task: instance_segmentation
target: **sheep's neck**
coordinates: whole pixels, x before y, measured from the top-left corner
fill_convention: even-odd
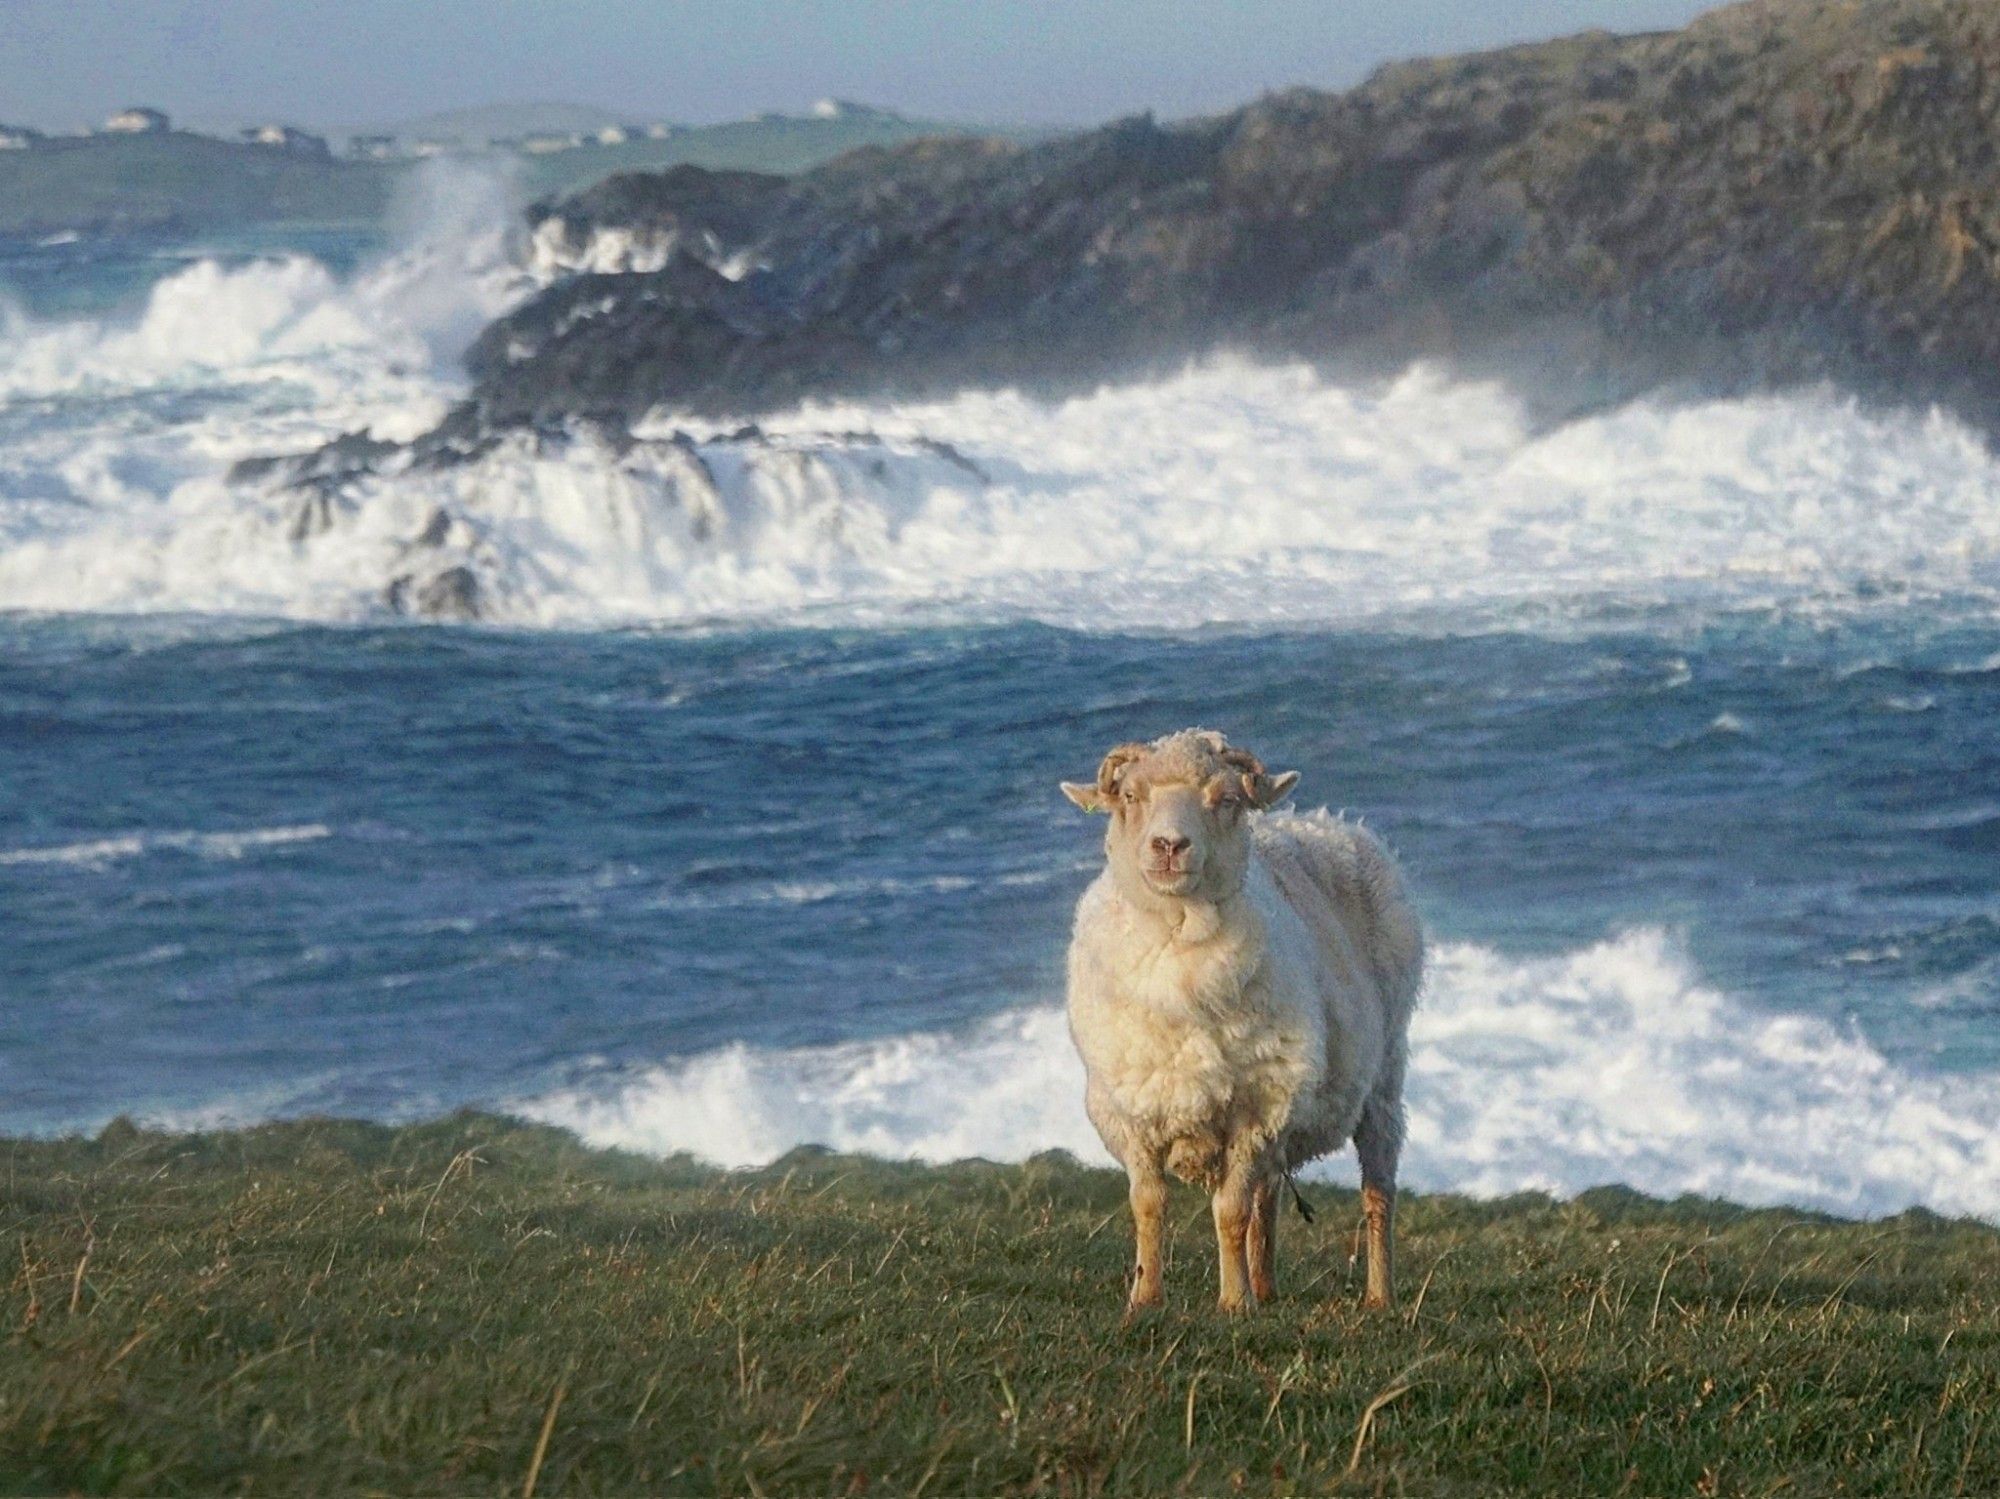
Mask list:
[[[1128,901],[1136,916],[1157,935],[1163,947],[1185,949],[1209,945],[1227,936],[1241,937],[1250,918],[1249,905],[1239,892],[1218,902],[1171,899],[1143,904]]]
[[[1188,1020],[1234,1011],[1264,961],[1266,946],[1264,924],[1254,905],[1240,894],[1218,902],[1124,901],[1130,937],[1119,962],[1125,999],[1160,1014]]]

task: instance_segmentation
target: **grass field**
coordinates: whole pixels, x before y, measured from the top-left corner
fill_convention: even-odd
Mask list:
[[[754,1174],[590,1152],[558,1132],[469,1115],[406,1129],[321,1121],[191,1137],[148,1134],[117,1123],[95,1141],[5,1142],[0,1215],[11,1272],[0,1307],[0,1487],[7,1491],[796,1494],[1021,1492],[1728,1494],[2000,1493],[2000,1232],[1916,1213],[1868,1224],[1599,1190],[1576,1201],[1405,1198],[1400,1309],[1361,1312],[1353,1195],[1318,1188],[1316,1225],[1286,1220],[1279,1300],[1243,1319],[1216,1314],[1205,1205],[1191,1192],[1174,1198],[1167,1308],[1128,1325],[1120,1315],[1128,1236],[1120,1179],[1063,1158],[925,1169],[802,1152]]]

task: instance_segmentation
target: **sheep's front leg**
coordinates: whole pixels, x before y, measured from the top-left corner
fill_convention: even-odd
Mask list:
[[[1254,1309],[1257,1300],[1249,1278],[1247,1243],[1255,1212],[1255,1186],[1250,1174],[1239,1169],[1231,1173],[1213,1196],[1212,1205],[1219,1254],[1220,1276],[1219,1306],[1225,1312],[1238,1312]]]
[[[1151,1162],[1129,1168],[1129,1198],[1135,1226],[1136,1265],[1128,1302],[1128,1311],[1160,1305],[1163,1298],[1162,1251],[1164,1214],[1167,1195],[1166,1181],[1157,1166]]]
[[[1253,1206],[1247,1241],[1247,1255],[1250,1284],[1255,1298],[1260,1302],[1270,1301],[1275,1295],[1276,1240],[1280,1197],[1277,1181],[1267,1178],[1258,1183],[1253,1194]]]

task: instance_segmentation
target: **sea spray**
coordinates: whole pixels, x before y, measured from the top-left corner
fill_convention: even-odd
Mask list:
[[[1413,1026],[1405,1181],[1416,1188],[1492,1195],[1533,1188],[1566,1195],[1599,1184],[1876,1215],[1915,1205],[2000,1220],[2000,1076],[1923,1078],[1891,1064],[1862,1038],[1823,1018],[1755,1012],[1707,984],[1665,932],[1643,928],[1549,958],[1511,959],[1478,944],[1446,943],[1433,953],[1429,986]],[[516,1105],[527,1116],[573,1128],[590,1143],[660,1154],[684,1152],[731,1167],[760,1164],[799,1144],[937,1161],[971,1156],[1015,1160],[1052,1147],[1108,1162],[1082,1111],[1083,1076],[1058,1009],[1014,1011],[964,1033],[921,1033],[824,1048],[760,1049],[737,1045],[668,1065],[606,1071]],[[1312,1169],[1348,1181],[1353,1167],[1345,1152]]]
[[[358,473],[340,485],[304,535],[295,517],[303,495],[282,482],[228,483],[218,460],[263,443],[308,446],[312,415],[294,403],[263,417],[235,411],[227,435],[196,423],[167,434],[96,433],[96,444],[179,447],[152,477],[115,486],[63,481],[79,505],[0,549],[0,607],[233,612],[338,620],[381,616],[427,527],[454,527],[482,619],[522,626],[598,626],[811,616],[850,622],[1036,619],[1078,628],[1176,628],[1215,623],[1330,625],[1491,614],[1528,623],[1601,607],[1835,606],[1899,595],[1955,598],[1984,613],[2000,595],[2000,518],[1988,501],[2000,469],[1969,431],[1939,416],[1871,413],[1825,390],[1626,407],[1539,432],[1507,389],[1418,367],[1379,387],[1334,384],[1301,367],[1219,363],[1049,406],[1003,392],[925,404],[806,409],[747,435],[690,427],[664,412],[638,427],[639,444],[590,430],[511,434],[470,463]],[[394,344],[342,344],[347,393],[325,431],[391,424],[356,368]],[[434,416],[445,394],[404,372],[380,387]]]

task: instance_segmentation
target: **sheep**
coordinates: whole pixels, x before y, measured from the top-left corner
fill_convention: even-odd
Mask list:
[[[1086,1111],[1102,1140],[1127,1171],[1137,1247],[1129,1310],[1162,1302],[1161,1243],[1167,1172],[1210,1191],[1220,1266],[1220,1307],[1245,1312],[1273,1295],[1279,1191],[1296,1168],[1352,1140],[1359,1158],[1367,1233],[1366,1306],[1391,1305],[1394,1201],[1402,1142],[1407,1030],[1422,976],[1423,935],[1392,856],[1368,830],[1327,813],[1270,812],[1298,781],[1297,772],[1270,775],[1258,758],[1210,730],[1191,729],[1110,750],[1091,784],[1062,783],[1062,792],[1082,810],[1109,814],[1105,868],[1079,899],[1068,957],[1067,1006],[1071,1036],[1086,1068]]]

